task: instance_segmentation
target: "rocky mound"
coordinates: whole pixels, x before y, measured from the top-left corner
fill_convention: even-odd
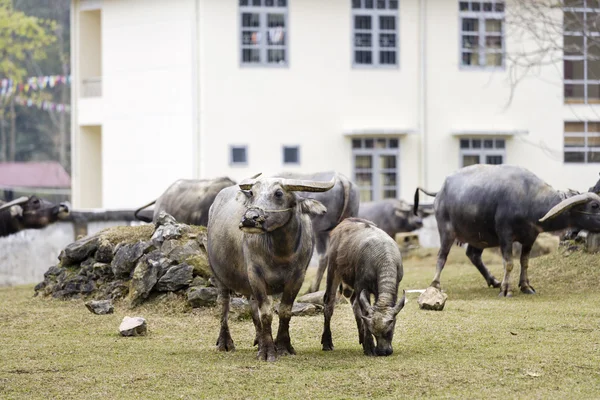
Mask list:
[[[174,218],[167,214],[161,214],[155,225],[127,226],[109,228],[91,236],[79,240],[67,246],[59,256],[59,263],[48,270],[44,276],[44,281],[35,287],[36,295],[50,296],[61,299],[87,297],[101,300],[108,299],[113,300],[126,299],[132,307],[142,303],[154,292],[173,292],[187,296],[189,303],[193,306],[213,305],[216,300],[217,291],[209,282],[211,275],[206,250],[206,231],[204,227],[191,226],[177,223]]]

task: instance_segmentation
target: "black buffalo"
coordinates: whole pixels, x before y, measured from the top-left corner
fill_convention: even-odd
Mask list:
[[[24,196],[7,203],[0,201],[0,236],[7,236],[25,229],[40,229],[68,216],[70,212],[68,203],[55,204],[35,196]]]

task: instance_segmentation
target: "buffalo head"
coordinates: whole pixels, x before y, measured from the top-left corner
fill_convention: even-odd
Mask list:
[[[576,227],[594,232],[600,232],[600,197],[597,193],[588,192],[570,197],[562,201],[547,212],[546,215],[539,220],[542,223],[568,213],[570,221],[570,225]]]
[[[364,289],[360,294],[359,299],[363,322],[366,326],[367,332],[375,337],[376,343],[375,353],[379,356],[387,356],[393,354],[392,342],[394,333],[397,314],[401,311],[405,303],[405,295],[403,292],[403,297],[394,305],[381,307],[377,305],[371,305],[367,292]]]
[[[324,214],[327,210],[319,201],[298,196],[295,192],[299,191],[306,192],[323,192],[332,188],[335,183],[335,178],[328,182],[275,178],[256,179],[257,176],[240,182],[239,187],[244,195],[243,199],[246,209],[238,227],[246,233],[260,233],[271,232],[285,225],[296,211],[307,214]]]
[[[390,217],[393,222],[394,220],[394,227],[396,232],[410,232],[419,229],[423,227],[423,222],[421,216],[417,216],[412,213],[412,206],[402,201],[397,201],[394,205],[394,215]]]
[[[70,212],[68,203],[61,203],[57,205],[46,200],[38,198],[37,196],[24,196],[0,206],[0,212],[9,212],[12,219],[16,220],[23,229],[35,229],[42,228],[60,219],[67,217]]]

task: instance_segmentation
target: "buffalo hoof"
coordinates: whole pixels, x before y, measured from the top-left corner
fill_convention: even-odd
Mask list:
[[[263,361],[273,362],[277,360],[277,353],[274,345],[272,344],[269,346],[259,346],[259,350],[257,355],[257,359]]]
[[[508,290],[501,290],[499,294],[499,297],[509,298],[514,296],[513,295],[512,291]]]
[[[533,287],[532,287],[528,285],[526,286],[522,286],[520,289],[522,293],[527,294],[536,294],[536,292]]]
[[[496,279],[497,278],[492,277],[488,282],[488,287],[499,288],[501,287],[501,282]]]
[[[439,290],[441,290],[441,287],[440,282],[434,281],[430,284],[430,286],[435,288]]]
[[[294,348],[291,345],[287,346],[281,346],[277,345],[277,355],[279,356],[296,355],[296,352]]]
[[[218,351],[235,351],[235,346],[233,341],[230,337],[225,339],[220,337],[217,342],[216,345]]]

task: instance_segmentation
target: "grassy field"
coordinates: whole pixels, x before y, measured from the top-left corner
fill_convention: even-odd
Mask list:
[[[394,354],[389,357],[370,358],[362,355],[351,310],[347,304],[340,305],[334,314],[332,328],[335,351],[323,352],[320,347],[322,316],[292,318],[290,333],[298,355],[283,358],[275,363],[257,362],[252,344],[254,333],[251,321],[231,321],[231,331],[238,350],[232,353],[220,353],[213,350],[219,328],[214,309],[190,310],[182,303],[158,303],[131,310],[118,305],[114,315],[94,316],[84,306],[82,300],[62,301],[34,298],[32,286],[0,289],[0,398],[303,398],[552,398],[600,398],[600,257],[578,253],[565,257],[559,254],[531,260],[530,279],[539,294],[528,297],[517,291],[512,299],[498,299],[496,289],[488,289],[480,275],[461,253],[462,249],[454,249],[442,277],[442,285],[450,296],[443,312],[426,312],[418,309],[416,293],[407,295],[409,301],[400,315],[394,339]],[[423,252],[405,261],[405,277],[400,288],[425,288],[433,277],[435,254]],[[147,337],[125,338],[118,336],[118,326],[124,315],[146,317],[150,331]],[[502,268],[498,258],[488,254],[486,258],[496,278],[502,278]]]

